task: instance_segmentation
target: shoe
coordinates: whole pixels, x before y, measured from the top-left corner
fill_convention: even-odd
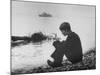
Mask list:
[[[64,66],[60,63],[56,63],[49,60],[47,60],[48,65],[54,68],[57,67],[59,67]]]

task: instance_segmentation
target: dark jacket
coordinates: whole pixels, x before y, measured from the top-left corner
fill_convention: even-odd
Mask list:
[[[62,61],[64,53],[70,62],[71,61],[73,63],[74,63],[78,62],[82,60],[82,56],[83,56],[81,42],[79,37],[76,33],[72,32],[68,35],[68,36],[66,40],[62,42],[56,41],[52,44],[54,45],[56,49],[55,52],[50,56],[56,60]]]

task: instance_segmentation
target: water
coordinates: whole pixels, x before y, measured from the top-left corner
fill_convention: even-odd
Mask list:
[[[40,45],[34,45],[30,43],[30,44],[17,47],[13,48],[12,49],[12,71],[19,69],[24,69],[22,68],[27,69],[39,67],[45,65],[47,65],[47,60],[50,59],[51,59],[50,56],[53,52],[55,49],[52,45],[52,42],[54,41],[48,41],[50,42],[46,42]]]

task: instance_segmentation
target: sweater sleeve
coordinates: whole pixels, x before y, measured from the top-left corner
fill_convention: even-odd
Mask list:
[[[68,36],[68,37],[65,41],[59,42],[61,41],[56,41],[52,44],[56,47],[58,47],[63,49],[64,50],[71,50],[71,49],[73,45],[73,44],[77,44],[78,40],[78,39],[77,35],[72,35]]]
[[[61,44],[62,48],[66,50],[70,50],[73,44],[77,41],[77,37],[75,36],[69,36],[66,40],[61,42]],[[77,43],[76,42],[76,44],[77,44]]]
[[[57,47],[62,43],[59,41],[54,41],[53,44],[53,46]]]

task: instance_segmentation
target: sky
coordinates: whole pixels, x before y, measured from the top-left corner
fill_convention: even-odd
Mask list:
[[[72,31],[76,32],[80,37],[82,44],[83,50],[85,51],[91,48],[95,47],[95,6],[89,6],[66,4],[62,4],[46,3],[31,2],[17,1],[12,1],[12,23],[11,27],[13,37],[14,36],[24,36],[31,35],[31,34],[36,32],[41,31],[46,34],[48,34],[57,33],[58,37],[62,37],[62,38],[64,37],[61,33],[59,29],[59,27],[61,24],[61,23],[65,22],[69,22],[71,26]],[[41,15],[43,16],[40,16]],[[48,16],[49,15],[51,16]]]

